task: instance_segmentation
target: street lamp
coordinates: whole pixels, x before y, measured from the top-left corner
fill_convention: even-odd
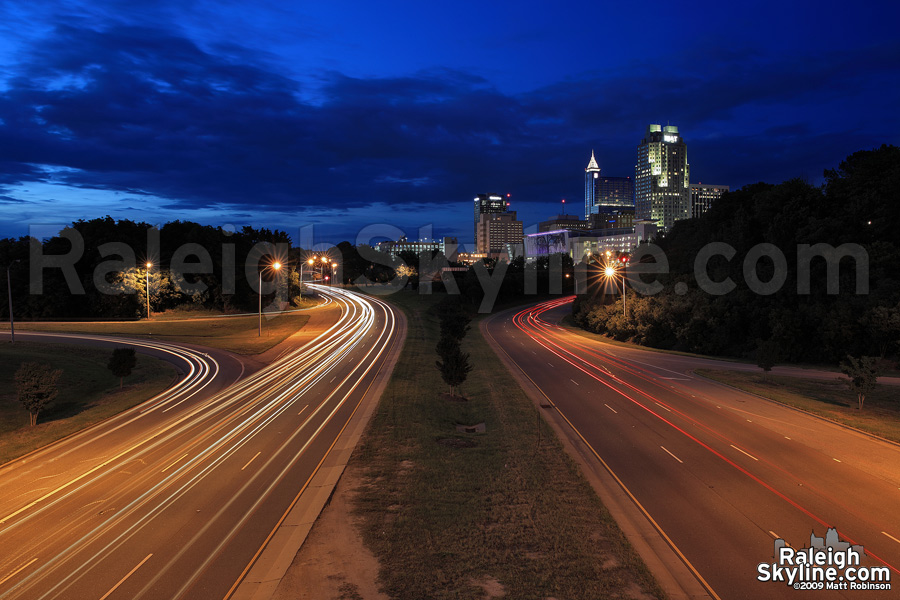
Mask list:
[[[614,278],[619,274],[616,268],[608,264],[604,269],[604,274],[609,280]],[[625,274],[623,271],[622,276],[623,302],[623,316],[627,317],[626,306],[625,283]]]
[[[150,299],[149,276],[149,272],[152,266],[152,263],[148,261],[146,264],[146,283],[147,305],[147,316],[148,320],[151,319]]]
[[[337,262],[332,262],[331,267],[331,278],[332,284],[333,286],[334,278],[334,271],[338,264]]]
[[[259,315],[258,336],[261,337],[261,328],[262,306],[262,283],[261,279],[263,271],[270,267],[265,267],[259,271],[259,283],[258,287],[259,293]],[[281,267],[280,262],[276,261],[270,266],[274,271],[278,271]]]
[[[300,290],[299,294],[301,301],[302,299],[302,295],[303,273],[303,262],[301,262],[300,265]],[[314,258],[310,258],[306,263],[312,266],[314,262]]]
[[[20,259],[15,259],[7,267],[8,300],[8,304],[10,317],[10,325],[11,343],[14,343],[15,339],[14,335],[14,326],[13,301],[11,287],[10,269],[13,264],[20,262]]]

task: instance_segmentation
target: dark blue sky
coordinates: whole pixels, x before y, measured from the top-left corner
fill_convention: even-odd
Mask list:
[[[403,228],[414,238],[418,227],[433,224],[435,233],[471,241],[471,198],[478,192],[508,192],[527,227],[557,212],[562,197],[578,212],[583,202],[583,172],[593,148],[604,175],[633,176],[636,146],[649,122],[678,125],[687,143],[693,180],[732,185],[804,177],[813,182],[851,152],[900,141],[900,48],[898,3],[730,2],[393,2],[150,2],[136,10],[130,2],[0,2],[0,236],[26,235],[29,227],[108,215],[154,223],[180,219],[215,225],[252,225],[286,230],[298,240],[300,227],[313,225],[315,241],[354,241],[364,226],[381,223]]]

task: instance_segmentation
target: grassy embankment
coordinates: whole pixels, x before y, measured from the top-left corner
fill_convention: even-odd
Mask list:
[[[164,340],[217,348],[245,355],[257,354],[270,349],[301,329],[309,319],[308,313],[285,313],[272,316],[264,315],[262,321],[262,336],[258,335],[258,315],[203,317],[178,314],[171,318],[156,316],[149,320],[114,322],[28,322],[16,323],[17,331],[39,331],[73,333],[86,333],[123,336],[136,338]],[[8,330],[8,324],[0,328]]]
[[[858,410],[856,396],[849,389],[845,380],[817,380],[768,375],[765,379],[761,374],[720,370],[699,369],[695,373],[738,388],[879,436],[900,443],[900,387],[879,384],[866,398],[863,410]]]
[[[435,364],[439,320],[428,309],[443,297],[398,293],[386,299],[405,310],[410,324],[406,345],[376,413],[352,460],[365,476],[356,501],[366,543],[380,561],[380,584],[394,599],[484,598],[486,591],[502,585],[509,599],[558,597],[570,599],[633,598],[643,592],[662,598],[663,593],[550,429],[481,336],[475,322],[463,343],[474,367],[461,391],[469,401],[450,401]],[[485,433],[459,433],[456,426],[483,423],[487,424]]]
[[[111,351],[75,345],[49,344],[18,341],[14,344],[0,343],[0,447],[0,465],[151,398],[168,387],[177,375],[174,367],[162,360],[138,354],[137,364],[131,375],[125,378],[123,389],[119,388],[120,382],[106,367]],[[14,375],[20,364],[27,361],[47,363],[63,371],[58,383],[59,394],[51,406],[39,415],[38,424],[34,427],[29,427],[29,415],[16,398]]]

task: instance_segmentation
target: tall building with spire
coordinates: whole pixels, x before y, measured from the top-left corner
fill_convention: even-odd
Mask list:
[[[592,151],[590,162],[585,170],[585,219],[590,219],[592,214],[597,214],[609,210],[611,206],[617,209],[634,206],[634,189],[633,180],[629,177],[616,177],[602,176],[600,168]]]
[[[597,204],[599,197],[599,180],[601,170],[595,158],[593,150],[592,149],[591,157],[588,165],[585,170],[585,219],[589,218],[593,207]]]
[[[652,221],[662,230],[668,230],[676,220],[691,218],[691,190],[689,180],[689,168],[686,145],[679,134],[677,126],[650,124],[637,150],[637,162],[635,170],[635,218]]]

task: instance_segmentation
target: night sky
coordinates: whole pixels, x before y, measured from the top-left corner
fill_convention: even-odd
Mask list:
[[[557,213],[563,197],[575,213],[583,208],[583,173],[593,148],[604,175],[633,176],[636,148],[649,122],[677,125],[687,143],[693,181],[737,186],[802,177],[815,184],[851,152],[900,142],[900,8],[897,2],[516,2],[187,2],[153,1],[137,9],[129,2],[0,2],[0,237],[26,235],[33,224],[58,224],[104,216],[159,223],[177,219],[283,229],[296,238],[301,227],[312,225],[315,241],[355,241],[363,226],[385,222],[415,236],[420,225],[472,242],[472,197],[479,192],[509,193],[526,227]]]

